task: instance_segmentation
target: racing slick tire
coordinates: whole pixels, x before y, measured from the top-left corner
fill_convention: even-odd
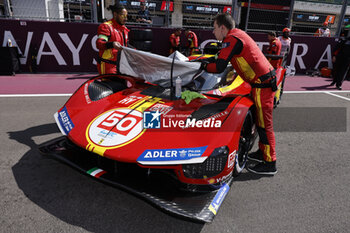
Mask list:
[[[153,31],[150,29],[135,29],[131,30],[129,35],[130,39],[130,44],[134,46],[137,49],[142,51],[151,52],[152,50]]]
[[[256,128],[255,124],[254,119],[253,109],[249,109],[246,116],[241,130],[238,148],[237,153],[235,158],[235,162],[233,174],[234,177],[238,176],[243,170],[245,168],[247,161],[247,157],[248,153],[252,147],[257,136],[256,132]]]
[[[152,41],[135,41],[134,40],[133,45],[136,49],[148,52],[152,51]]]
[[[134,29],[130,31],[129,36],[131,41],[152,41],[153,39],[153,33],[151,29]]]

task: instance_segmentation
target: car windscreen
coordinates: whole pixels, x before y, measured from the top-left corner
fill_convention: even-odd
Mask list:
[[[179,76],[182,80],[182,86],[186,85],[193,81],[193,77],[200,71],[200,62],[191,62],[183,61],[171,58],[158,55],[147,52],[137,50],[124,47],[121,52],[118,66],[120,74],[128,75],[136,78],[140,78],[145,80],[150,83],[157,84],[163,87],[171,87],[171,76],[173,76],[173,83],[175,86],[175,79]]]
[[[230,65],[221,73],[212,73],[204,72],[199,76],[194,79],[191,89],[196,90],[194,91],[205,92],[211,90],[216,89],[225,84],[226,84],[227,74],[228,76],[229,72],[233,70],[232,66]]]

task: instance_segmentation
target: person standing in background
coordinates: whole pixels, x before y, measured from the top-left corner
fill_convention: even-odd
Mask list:
[[[291,42],[292,41],[289,35],[290,35],[291,29],[288,28],[284,28],[282,31],[282,36],[279,36],[278,38],[280,41],[282,46],[281,49],[281,55],[289,54],[290,50]]]
[[[170,35],[169,39],[170,45],[170,49],[169,54],[171,54],[176,51],[179,51],[180,49],[180,41],[181,29],[179,28],[177,28],[175,32]]]
[[[125,25],[127,18],[127,11],[124,5],[116,4],[109,7],[113,14],[113,18],[110,20],[99,25],[98,30],[98,38],[96,41],[96,46],[99,50],[99,56],[97,60],[98,63],[97,66],[99,74],[113,74],[117,73],[117,66],[116,64],[118,53],[122,48],[121,46],[127,46],[128,42],[128,33],[129,31]]]
[[[292,41],[289,35],[290,35],[291,29],[289,28],[284,28],[282,31],[282,36],[279,36],[278,39],[280,40],[281,44],[281,56],[282,54],[284,56],[281,64],[284,68],[286,65],[287,61],[290,50],[291,45],[291,41]]]
[[[332,60],[334,64],[334,73],[333,80],[330,86],[333,86],[335,83],[338,90],[342,90],[342,84],[347,75],[349,71],[350,65],[350,30],[345,38],[341,39],[337,46],[336,50],[333,55]]]
[[[145,3],[143,2],[141,2],[140,6],[140,10],[138,12],[137,19],[136,17],[136,22],[143,23],[151,24],[152,22],[149,12],[146,7]]]
[[[274,55],[280,55],[281,53],[281,48],[282,46],[280,40],[276,37],[276,33],[274,32],[268,32],[269,48],[268,46],[267,54]],[[279,66],[281,62],[281,59],[275,59],[269,58],[268,60],[275,69],[277,69]]]
[[[323,25],[323,27],[321,27],[315,32],[314,36],[323,37],[329,37],[331,36],[330,29],[328,27],[328,22],[324,22]]]
[[[188,56],[192,55],[193,52],[197,49],[198,49],[198,42],[197,35],[192,31],[188,28],[186,28],[185,33],[187,39],[186,48],[186,55]]]

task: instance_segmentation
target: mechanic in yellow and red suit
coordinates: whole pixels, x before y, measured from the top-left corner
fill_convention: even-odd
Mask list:
[[[280,55],[282,46],[281,41],[276,37],[276,33],[271,31],[267,34],[269,42],[269,46],[267,50],[267,54],[276,55]],[[276,69],[281,65],[282,59],[274,59],[268,58],[268,60],[275,69]]]
[[[185,31],[185,35],[187,39],[186,47],[187,53],[187,54],[185,55],[190,56],[192,55],[194,51],[198,50],[198,39],[196,34],[188,28]]]
[[[202,60],[201,68],[212,73],[220,73],[224,71],[229,62],[244,81],[248,82],[252,87],[252,95],[256,110],[257,125],[259,137],[259,150],[248,155],[248,159],[258,161],[256,165],[247,167],[248,171],[258,174],[269,175],[273,175],[277,173],[276,162],[275,139],[272,116],[274,101],[274,93],[277,89],[274,69],[265,57],[253,39],[246,33],[239,29],[235,28],[235,22],[230,14],[220,13],[214,19],[214,28],[213,32],[217,40],[222,41],[222,47],[217,56]]]
[[[179,51],[180,49],[180,42],[181,28],[177,28],[175,32],[170,35],[169,39],[170,45],[170,49],[169,54],[171,54],[176,51]]]
[[[113,74],[117,73],[117,67],[116,63],[118,54],[118,51],[122,49],[121,45],[122,46],[127,46],[128,40],[128,33],[129,31],[125,25],[127,18],[127,11],[124,5],[116,4],[109,7],[113,14],[113,18],[110,20],[99,25],[98,30],[98,38],[96,41],[96,46],[99,50],[99,54],[97,67],[99,74]]]

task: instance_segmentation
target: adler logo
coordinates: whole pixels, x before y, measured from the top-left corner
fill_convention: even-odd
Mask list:
[[[205,151],[207,147],[208,146],[202,146],[204,147],[188,148],[184,148],[162,149],[146,150],[138,157],[137,161],[142,164],[145,164],[151,162],[161,162],[178,161],[176,162],[183,161],[188,161],[192,160],[197,161],[197,159],[202,158],[199,161],[205,160],[205,157],[201,158]]]
[[[173,151],[170,150],[166,151],[150,151],[145,154],[144,158],[170,158],[177,157],[177,151]]]

